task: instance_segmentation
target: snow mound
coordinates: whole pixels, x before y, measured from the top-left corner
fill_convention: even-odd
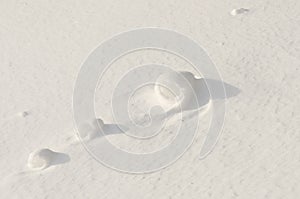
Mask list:
[[[103,130],[104,124],[103,120],[99,119],[92,119],[91,121],[83,123],[84,124],[79,125],[79,134],[80,138],[86,140],[90,140],[95,138],[99,136],[99,132]]]
[[[52,164],[54,157],[55,159],[56,154],[57,153],[49,149],[44,148],[46,149],[41,149],[33,152],[29,155],[28,162],[28,167],[32,169],[44,169],[48,167]]]
[[[26,111],[24,111],[19,113],[18,112],[18,116],[22,117],[26,117],[30,114]]]
[[[249,9],[241,8],[237,9],[233,9],[230,13],[232,16],[236,16],[236,15],[245,13],[249,12]]]
[[[172,107],[183,106],[183,107],[191,101],[196,95],[195,90],[196,92],[196,80],[197,80],[192,73],[188,72],[169,72],[171,73],[166,73],[162,74],[157,78],[154,89],[156,94],[158,95],[162,103],[168,104],[172,106]]]

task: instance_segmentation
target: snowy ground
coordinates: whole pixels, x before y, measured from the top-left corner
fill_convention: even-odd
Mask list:
[[[218,0],[156,1],[137,0],[113,1],[106,0],[94,1],[33,1],[1,0],[0,5],[0,93],[0,159],[0,198],[249,198],[297,198],[300,194],[300,137],[299,132],[300,116],[300,0]],[[118,33],[132,29],[151,26],[165,28],[177,31],[195,40],[205,49],[217,67],[225,82],[239,89],[239,94],[226,99],[226,116],[222,134],[212,153],[203,160],[198,160],[203,138],[201,133],[189,150],[177,162],[166,168],[157,172],[137,175],[118,172],[102,165],[90,156],[80,143],[76,142],[72,105],[73,88],[81,65],[90,53],[94,49],[103,41]],[[163,53],[149,51],[130,55],[119,62],[123,67],[152,61],[167,63],[181,70],[189,70],[187,65],[179,60]],[[107,83],[96,91],[96,114],[108,123],[112,123],[106,97],[121,70],[115,62],[115,69],[105,76]],[[30,153],[41,148],[48,148],[59,153],[57,161],[42,171],[30,171],[27,167],[27,161]],[[134,150],[141,149],[139,145],[130,145],[117,134],[108,136],[112,141]],[[202,124],[207,124],[208,120],[204,115]],[[200,130],[208,128],[203,125]]]

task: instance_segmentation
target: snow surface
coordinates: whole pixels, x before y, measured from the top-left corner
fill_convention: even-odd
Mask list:
[[[0,198],[190,198],[300,198],[300,137],[299,132],[300,116],[300,0],[188,0],[184,1],[166,0],[139,0],[59,1],[1,0],[0,5],[0,67],[1,71],[0,86],[1,95],[0,102],[0,180]],[[178,161],[166,168],[155,173],[135,175],[116,171],[102,165],[91,156],[78,141],[72,111],[72,96],[74,84],[81,65],[93,49],[103,41],[118,33],[136,28],[151,26],[171,29],[186,35],[198,42],[207,52],[217,67],[227,87],[226,103],[226,116],[222,134],[213,152],[204,159],[199,160],[199,154],[209,122],[209,113],[203,115],[198,136],[191,147]],[[162,63],[173,67],[177,70],[195,73],[190,65],[183,60],[166,53],[149,50],[130,54],[114,63],[103,79],[102,83],[96,91],[95,104],[97,117],[104,121],[103,128],[109,133],[106,137],[113,143],[129,151],[153,151],[173,139],[175,133],[167,131],[158,136],[155,141],[137,142],[133,143],[122,134],[118,133],[111,114],[109,97],[120,76],[131,67],[147,63]],[[40,158],[47,161],[46,168],[32,171],[26,166],[29,157]],[[40,149],[52,150],[56,155],[40,156]],[[248,12],[232,16],[231,11],[244,7]],[[145,99],[136,103],[151,106],[152,101]],[[194,118],[190,115],[182,119],[187,123]],[[174,118],[170,125],[176,125],[180,118]],[[29,158],[34,168],[39,166]],[[101,142],[102,137],[92,137]]]

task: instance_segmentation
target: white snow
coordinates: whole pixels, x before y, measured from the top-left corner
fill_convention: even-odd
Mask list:
[[[300,194],[300,138],[299,134],[300,124],[300,24],[300,0],[249,0],[245,1],[219,0],[187,0],[183,1],[163,0],[133,0],[115,1],[111,0],[59,1],[1,0],[0,5],[0,133],[0,198],[20,199],[51,198],[97,199],[142,198],[172,199],[193,198],[223,199],[240,198],[246,199],[259,198],[281,198],[298,199]],[[226,96],[214,96],[216,101],[226,101],[226,115],[222,133],[215,148],[205,159],[199,160],[199,153],[210,123],[210,106],[199,122],[199,132],[192,145],[180,159],[168,167],[157,172],[136,175],[118,172],[105,166],[90,155],[77,139],[77,128],[73,120],[72,97],[75,81],[81,65],[90,53],[101,43],[116,34],[136,28],[151,26],[174,30],[191,38],[202,46],[216,66],[226,87]],[[118,81],[131,67],[152,63],[170,66],[176,71],[187,71],[200,77],[195,80],[204,92],[196,92],[202,108],[207,106],[210,99],[205,91],[204,80],[186,60],[172,54],[149,49],[128,54],[114,62],[103,78],[101,86],[97,87],[95,94],[95,118],[102,118],[97,126],[94,119],[86,121],[82,128],[86,130],[82,138],[90,143],[101,143],[105,138],[115,145],[132,152],[141,153],[158,150],[173,140],[177,133],[171,129],[182,123],[188,126],[193,120],[198,107],[189,104],[182,118],[176,116],[167,124],[168,128],[160,133],[154,140],[133,141],[120,132],[111,112],[111,95]],[[160,77],[184,102],[191,94],[186,84],[173,75],[165,74]],[[137,102],[132,101],[134,109],[144,117],[144,105],[148,107],[153,96],[147,92],[135,97]],[[168,106],[175,102],[174,95],[166,90],[156,87],[156,93]],[[98,136],[99,129],[104,131],[108,136]],[[213,85],[220,83],[209,79]],[[177,91],[177,86],[185,91]],[[148,98],[142,100],[139,96]]]

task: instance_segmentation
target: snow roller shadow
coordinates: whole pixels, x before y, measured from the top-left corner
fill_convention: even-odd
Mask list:
[[[210,99],[213,100],[222,100],[236,96],[240,93],[240,89],[224,82],[218,80],[210,79],[205,79],[201,78],[203,79],[198,79],[196,80],[196,84],[195,93],[200,107],[206,104],[207,104]],[[209,90],[207,85],[210,85],[210,88],[215,92],[210,94]]]
[[[64,153],[56,152],[55,157],[56,158],[53,158],[51,166],[53,166],[63,164],[70,162],[71,159],[69,155]]]
[[[193,90],[193,96],[190,100],[186,102],[184,101],[182,102],[182,106],[177,109],[173,110],[171,110],[167,115],[171,115],[178,112],[179,111],[183,111],[198,110],[206,106],[210,101],[211,100],[225,100],[232,97],[236,96],[241,92],[240,89],[222,81],[217,80],[213,79],[201,78],[195,78],[195,77],[192,73],[188,72],[180,72],[180,73],[186,81],[187,80]],[[180,108],[181,108],[181,110],[177,110]]]
[[[129,130],[129,128],[123,125],[119,124],[104,124],[104,126],[102,128],[104,134],[107,135],[117,134],[126,133],[124,132]]]

